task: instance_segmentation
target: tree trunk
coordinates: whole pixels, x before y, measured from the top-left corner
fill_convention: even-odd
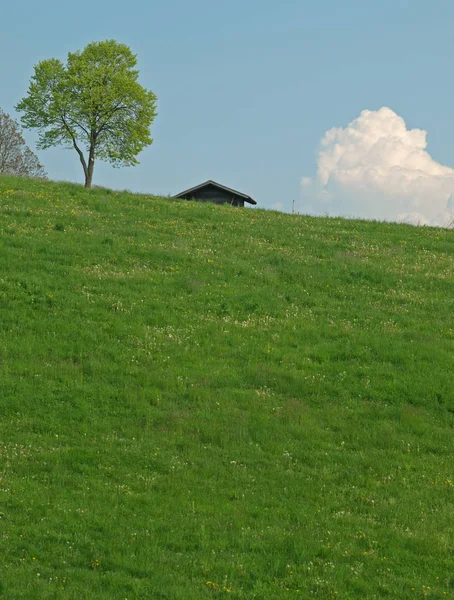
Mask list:
[[[91,189],[92,185],[93,174],[94,168],[94,161],[93,159],[89,162],[85,175],[85,188],[90,189]]]
[[[85,175],[85,188],[91,189],[94,169],[94,155],[95,145],[93,141],[91,142],[89,153],[89,157],[88,166],[84,169]]]
[[[79,156],[79,158],[83,168],[85,179],[85,187],[90,189],[91,185],[92,173],[91,174],[90,180],[88,186],[87,183],[89,176],[89,174],[86,162],[83,153],[78,146],[74,137],[73,138],[73,145]]]
[[[92,185],[93,172],[94,168],[94,153],[96,142],[96,136],[92,131],[91,137],[91,141],[89,153],[89,161],[87,165],[84,155],[82,151],[77,144],[76,138],[70,128],[66,122],[64,117],[62,117],[62,121],[64,126],[70,135],[75,149],[78,154],[81,164],[83,168],[85,179],[85,188],[91,189]]]

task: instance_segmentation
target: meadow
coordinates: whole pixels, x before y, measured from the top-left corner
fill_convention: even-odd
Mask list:
[[[454,429],[453,320],[454,234],[452,230],[299,215],[213,205],[1,176],[0,200],[0,597],[7,599],[139,599],[200,600],[212,598],[251,599],[441,599],[454,597]]]

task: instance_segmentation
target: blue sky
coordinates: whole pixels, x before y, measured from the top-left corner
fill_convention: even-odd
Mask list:
[[[152,193],[173,194],[210,178],[253,196],[261,207],[289,210],[293,198],[304,211],[305,195],[318,193],[316,184],[301,188],[302,177],[316,178],[318,149],[325,132],[334,127],[345,127],[367,109],[374,111],[384,106],[401,116],[409,129],[418,128],[428,131],[428,152],[435,161],[454,166],[453,73],[454,63],[454,3],[449,0],[342,0],[232,0],[228,2],[168,0],[121,0],[82,0],[72,3],[50,0],[38,3],[27,0],[2,6],[0,30],[0,107],[15,117],[14,106],[25,94],[36,62],[53,56],[64,60],[68,52],[82,49],[88,42],[112,38],[129,45],[138,56],[141,84],[157,93],[159,114],[151,130],[155,143],[140,155],[140,167],[119,170],[97,162],[94,183],[111,187]],[[51,178],[82,182],[82,171],[75,152],[60,148],[38,153]],[[26,132],[26,138],[33,149],[36,134]]]

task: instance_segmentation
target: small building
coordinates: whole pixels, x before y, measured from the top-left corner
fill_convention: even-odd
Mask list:
[[[217,204],[229,204],[233,206],[244,207],[245,202],[254,205],[258,203],[250,197],[244,194],[210,180],[206,182],[177,194],[174,198],[190,200],[195,200],[205,202],[213,202]]]

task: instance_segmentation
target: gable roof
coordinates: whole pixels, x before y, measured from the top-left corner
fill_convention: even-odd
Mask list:
[[[236,196],[251,204],[255,205],[258,203],[249,196],[225,186],[222,185],[212,180],[208,180],[208,181],[193,187],[178,194],[173,197],[176,198],[180,198],[209,185],[216,187],[224,191],[231,193]]]

